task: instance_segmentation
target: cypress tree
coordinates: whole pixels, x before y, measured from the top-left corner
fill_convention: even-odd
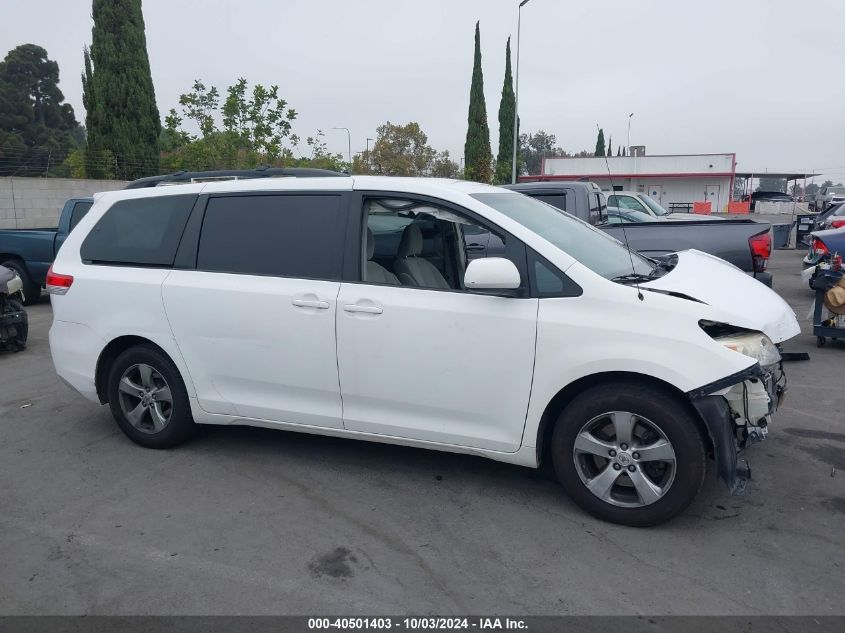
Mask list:
[[[600,128],[598,134],[594,156],[605,156],[605,143],[603,129]]]
[[[498,117],[499,121],[499,147],[496,165],[496,182],[500,184],[510,183],[512,178],[513,156],[513,150],[515,99],[512,76],[510,38],[508,38],[506,46],[506,66]]]
[[[86,54],[86,63],[83,100],[87,109],[88,149],[92,156],[92,163],[101,170],[100,175],[110,170],[103,162],[109,151],[116,177],[130,179],[156,174],[159,169],[159,143],[160,123],[146,46],[144,21],[140,0],[93,0],[93,26],[90,59]]]
[[[608,139],[606,156],[608,157],[612,157],[613,156],[612,151],[612,139],[610,136]]]
[[[621,145],[619,145],[617,151],[617,157],[621,157],[622,156],[621,149]]]
[[[492,158],[483,88],[483,75],[481,65],[480,32],[479,23],[476,22],[475,39],[474,62],[472,77],[468,115],[468,127],[465,145],[465,170],[464,175],[466,179],[490,183],[492,176],[491,166]]]

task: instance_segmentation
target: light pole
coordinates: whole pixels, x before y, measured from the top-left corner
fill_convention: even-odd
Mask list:
[[[374,140],[375,139],[369,138],[370,137],[366,138],[366,155],[365,159],[367,171],[369,172],[370,168],[369,153],[369,142]]]
[[[521,8],[531,0],[522,0],[518,7],[517,49],[515,75],[515,103],[513,141],[512,174],[512,184],[515,184],[517,180],[517,165],[518,143],[518,106],[519,84],[519,66],[520,44],[521,18]]]
[[[332,129],[337,130],[344,130],[347,132],[348,140],[348,161],[351,167],[352,162],[351,159],[351,134],[349,129],[345,127],[332,127]]]
[[[634,113],[633,112],[628,115],[628,125],[627,142],[627,146],[628,152],[630,155],[630,136],[631,120],[634,115]]]

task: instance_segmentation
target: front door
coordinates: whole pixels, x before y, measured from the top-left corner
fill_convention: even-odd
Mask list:
[[[722,211],[720,207],[720,185],[708,184],[705,189],[705,199],[711,203],[711,211],[714,213],[718,213]]]
[[[462,282],[466,263],[476,254],[465,250],[487,228],[459,216],[454,209],[442,209],[428,202],[391,200],[381,205],[377,199],[365,202],[369,233],[375,244],[366,249],[363,236],[361,249],[379,268],[378,277],[388,283],[374,283],[365,277],[356,283],[342,283],[337,306],[338,363],[345,427],[350,430],[459,446],[511,452],[519,448],[525,421],[533,371],[536,331],[537,299],[484,295],[466,291]],[[507,257],[522,247],[504,235],[495,235]]]
[[[646,188],[647,195],[663,207],[663,192],[662,185],[648,185]]]
[[[195,386],[200,407],[205,411],[248,418],[342,429],[342,415],[335,349],[335,320],[343,226],[340,195],[242,195],[211,197],[207,206],[199,240],[196,270],[173,270],[161,289],[168,319]]]

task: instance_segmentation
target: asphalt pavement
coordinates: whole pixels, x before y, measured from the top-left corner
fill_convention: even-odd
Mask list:
[[[812,296],[799,277],[801,252],[777,250],[771,262],[776,288],[798,312],[805,333],[787,344],[788,351],[809,351],[812,360],[788,364],[789,393],[766,441],[748,452],[754,478],[745,497],[731,497],[710,472],[701,496],[683,516],[659,528],[633,529],[602,523],[581,512],[543,473],[473,457],[263,429],[206,427],[189,445],[164,452],[134,446],[117,428],[107,408],[89,403],[63,385],[53,372],[46,336],[52,315],[47,297],[30,309],[30,347],[20,354],[0,354],[0,614],[819,614],[845,614],[845,387],[845,341],[817,349],[806,317]]]

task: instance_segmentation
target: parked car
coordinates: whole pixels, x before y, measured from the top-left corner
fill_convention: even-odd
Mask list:
[[[819,226],[818,230],[835,229],[845,227],[845,203],[839,203],[829,207],[830,211],[829,213],[824,213],[825,217],[818,222]]]
[[[814,230],[821,230],[822,226],[829,216],[835,213],[841,208],[845,207],[845,203],[834,203],[836,204],[829,205],[825,211],[821,212],[814,218],[814,222],[813,226]]]
[[[752,211],[756,209],[756,201],[775,202],[793,202],[794,200],[791,196],[783,192],[761,191],[756,191],[749,195],[745,194],[742,198],[742,201],[750,201],[750,208]]]
[[[332,178],[288,178],[175,185],[103,194],[66,240],[46,278],[55,314],[49,337],[54,366],[62,379],[93,402],[108,403],[120,429],[132,440],[149,448],[170,448],[189,438],[196,424],[252,425],[472,454],[533,468],[549,458],[563,487],[581,507],[605,520],[640,526],[661,523],[685,510],[703,484],[707,454],[715,457],[717,473],[735,491],[748,479],[737,452],[762,437],[784,393],[778,345],[801,331],[792,310],[778,295],[721,260],[696,251],[683,252],[658,265],[586,223],[516,192],[468,181],[357,176]],[[504,242],[504,256],[469,260],[466,233],[493,232]]]
[[[625,208],[621,208],[608,206],[605,211],[606,220],[603,224],[611,224],[644,223],[661,221],[657,217],[642,211]]]
[[[845,227],[816,231],[810,235],[810,248],[802,263],[810,267],[804,269],[802,273],[803,280],[808,282],[811,289],[815,289],[813,283],[819,271],[816,266],[823,262],[829,262],[834,255],[845,259]]]
[[[70,232],[86,214],[93,204],[93,198],[73,198],[66,202],[61,212],[57,228],[33,229],[0,229],[0,264],[15,271],[22,280],[26,306],[38,301],[45,282],[46,274],[56,254]]]
[[[845,187],[841,186],[826,186],[819,189],[815,197],[815,210],[821,212],[826,210],[829,205],[845,202]]]
[[[685,213],[671,213],[645,193],[632,191],[604,191],[608,207],[615,207],[628,209],[645,213],[656,219],[678,221],[693,221],[719,219],[704,215]]]
[[[666,221],[627,226],[623,232],[622,227],[606,224],[603,217],[596,219],[599,214],[587,207],[588,192],[592,192],[591,183],[575,182],[538,182],[509,185],[505,187],[544,201],[585,221],[598,226],[618,240],[625,242],[633,249],[651,257],[657,257],[688,249],[696,249],[717,256],[731,263],[768,286],[772,286],[772,275],[766,271],[772,246],[770,223],[749,219],[712,219],[696,221],[690,220],[682,222]]]

